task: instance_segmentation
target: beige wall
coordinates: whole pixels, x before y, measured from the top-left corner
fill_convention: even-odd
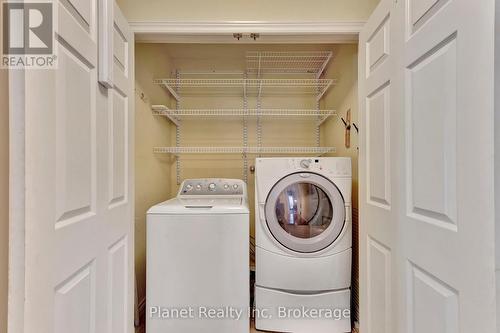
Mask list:
[[[146,234],[146,211],[155,204],[170,198],[170,174],[171,162],[169,158],[153,154],[151,149],[155,146],[170,145],[170,134],[172,130],[172,126],[166,118],[153,116],[151,110],[151,104],[169,104],[169,97],[161,88],[151,82],[158,76],[170,76],[170,66],[168,57],[162,56],[164,45],[158,44],[153,45],[137,44],[135,50],[135,76],[136,80],[135,125],[135,243],[136,271],[138,286],[138,294],[140,302],[145,296]]]
[[[351,109],[351,122],[358,124],[357,68],[357,45],[342,45],[336,51],[334,57],[335,57],[326,70],[326,75],[338,80],[336,86],[327,93],[323,100],[322,105],[336,110],[339,117],[332,117],[323,124],[321,133],[322,135],[322,144],[326,146],[334,146],[338,150],[334,156],[347,156],[352,158],[353,172],[353,207],[358,208],[357,199],[358,177],[357,162],[358,164],[358,135],[353,126],[351,128],[351,141],[350,148],[346,148],[344,142],[344,125],[340,118],[343,117],[345,120],[347,110]]]
[[[164,104],[175,109],[175,100],[162,88],[151,83],[154,78],[172,78],[171,69],[177,69],[181,71],[245,70],[245,53],[250,47],[246,45],[166,44],[137,44],[135,57],[136,61],[136,160],[136,217],[136,269],[139,299],[145,296],[145,279],[146,239],[145,218],[147,209],[156,203],[175,196],[178,189],[174,157],[166,154],[153,154],[152,147],[175,145],[175,126],[165,118],[152,116],[150,105],[155,104]],[[181,146],[242,146],[243,142],[241,117],[230,119],[196,119],[184,121],[182,125]],[[243,163],[240,155],[211,155],[183,155],[181,159],[181,179],[210,177],[243,178]],[[267,120],[263,124],[263,145],[272,146],[311,146],[315,144],[314,123],[303,119],[282,121],[282,119]],[[241,96],[213,96],[186,97],[182,98],[182,108],[243,108],[243,100]],[[315,108],[314,97],[265,97],[262,102],[262,107]],[[334,45],[252,45],[251,50],[331,50]],[[255,121],[249,121],[249,145],[257,145]],[[254,203],[254,175],[249,173],[248,191],[251,208]],[[249,98],[249,108],[256,107],[256,98]],[[254,234],[253,209],[251,209],[251,233]],[[255,156],[250,156],[248,165],[253,165]],[[146,101],[140,98],[141,93],[145,95]]]
[[[245,51],[252,50],[285,51],[310,50],[330,50],[338,47],[330,45],[242,45],[170,44],[166,50],[173,67],[181,71],[205,71],[209,70],[226,71],[245,71]],[[181,146],[243,146],[243,129],[241,117],[227,119],[213,118],[184,121],[182,127]],[[273,119],[265,118],[262,122],[262,146],[315,146],[315,122],[303,118]],[[242,157],[238,155],[182,155],[181,160],[181,179],[210,177],[233,178],[241,179],[243,175],[243,166]],[[207,95],[198,97],[187,96],[182,99],[182,108],[243,108],[243,100],[242,96],[230,96]],[[315,97],[302,95],[296,96],[290,95],[285,97],[270,96],[262,98],[262,108],[304,108],[315,109]],[[254,175],[248,172],[248,191],[251,210],[250,223],[252,236],[254,233],[254,217],[253,213],[254,199]],[[248,125],[249,146],[257,146],[256,125],[255,120],[249,120]],[[176,181],[176,169],[174,165],[171,170],[171,194],[175,195],[178,189]],[[256,108],[256,98],[251,96],[248,100],[249,108]],[[254,164],[255,155],[249,155],[249,166]],[[172,136],[172,143],[176,142]]]
[[[357,45],[345,45],[338,48],[334,58],[327,70],[327,75],[334,78],[338,79],[338,83],[324,98],[323,104],[336,110],[339,116],[330,118],[322,127],[322,145],[334,146],[338,149],[333,156],[347,156],[352,158],[353,187],[352,199],[353,207],[353,267],[352,271],[353,319],[358,321],[358,309],[359,301],[358,297],[359,275],[358,271],[359,267],[359,259],[358,233],[359,227],[357,210],[358,206],[358,135],[353,126],[351,126],[350,148],[345,148],[344,129],[344,125],[340,118],[342,116],[345,120],[347,110],[351,109],[351,122],[358,124],[357,67],[358,66],[357,57]]]
[[[166,101],[167,92],[151,83],[153,78],[170,77],[169,69],[177,69],[183,71],[206,71],[210,70],[225,71],[245,70],[244,54],[249,50],[333,50],[334,59],[327,68],[326,77],[339,79],[337,85],[326,94],[322,103],[323,108],[332,108],[337,110],[340,116],[345,117],[346,109],[351,109],[352,121],[357,122],[357,45],[236,45],[176,44],[165,45],[159,44],[138,44],[136,51],[136,77],[138,88],[143,90],[148,98],[148,104],[137,98],[137,111],[136,125],[137,141],[136,172],[137,190],[136,219],[137,257],[140,295],[143,289],[144,235],[144,216],[147,208],[156,202],[175,195],[178,189],[174,159],[168,155],[154,155],[151,148],[158,145],[175,145],[175,128],[164,119],[152,118],[149,104],[166,104],[170,103],[170,107],[175,108],[174,100]],[[238,118],[222,120],[218,119],[200,119],[184,120],[182,127],[181,146],[242,146],[242,120]],[[211,177],[242,178],[242,157],[237,155],[210,155],[183,155],[181,159],[182,170],[180,179]],[[315,146],[315,127],[313,122],[299,118],[295,120],[289,119],[263,120],[263,146]],[[353,128],[351,132],[351,149],[344,148],[344,130],[340,118],[334,117],[322,125],[322,145],[338,147],[335,156],[350,156],[353,160],[353,206],[357,208],[357,135]],[[243,108],[243,100],[241,96],[187,96],[182,99],[181,108]],[[315,108],[315,101],[313,97],[296,96],[278,97],[265,97],[262,102],[262,108]],[[249,145],[257,145],[255,121],[249,120]],[[254,175],[249,173],[248,191],[251,208],[254,203]],[[256,98],[249,98],[249,108],[255,107]],[[251,218],[251,234],[254,232],[253,212]],[[165,180],[166,171],[171,173],[169,179]],[[254,164],[253,156],[249,161],[249,165]],[[167,192],[163,184],[170,186]],[[170,133],[169,139],[163,135]]]
[[[148,104],[174,104],[166,98],[167,94],[151,84],[151,78],[164,75],[168,78],[169,56],[153,56],[165,46],[155,45],[138,45],[136,52],[136,79],[139,91],[146,91],[147,103],[137,98],[136,107],[136,266],[140,297],[144,296],[145,238],[145,210],[151,205],[168,197],[174,196],[177,189],[174,159],[167,155],[155,155],[150,151],[153,146],[164,144],[172,146],[175,142],[175,128],[166,120],[152,117]],[[116,0],[129,21],[152,21],[159,20],[182,21],[327,21],[335,20],[356,21],[366,20],[380,0],[230,0],[182,0]],[[353,121],[357,121],[356,63],[352,57],[356,52],[356,46],[341,47],[334,63],[340,66],[330,66],[329,75],[339,78],[339,84],[325,99],[324,108],[337,108],[342,116],[351,107]],[[234,120],[209,126],[201,119],[183,127],[183,145],[241,145],[241,121]],[[242,163],[240,157],[228,156],[199,155],[182,158],[182,179],[197,177],[242,177]],[[264,124],[264,145],[310,145],[314,144],[313,127],[303,122],[291,122],[285,129],[280,121],[271,121]],[[342,149],[343,130],[338,119],[333,119],[322,126],[322,144],[338,146],[337,156],[352,156],[353,166],[357,166],[357,135],[352,130],[351,149]],[[172,68],[197,64],[205,71],[212,60],[206,57],[207,53],[199,52],[196,46],[182,45],[193,49],[181,51],[177,45],[178,54],[172,54]],[[226,99],[224,106],[207,100],[193,98],[185,101],[183,107],[220,107],[237,106],[241,101]],[[306,101],[289,99],[280,101],[276,99],[264,101],[264,107],[277,107],[283,102],[295,107],[310,107]],[[353,169],[354,182],[353,203],[357,208],[357,167]],[[248,182],[251,207],[253,206],[254,178],[250,173]],[[211,49],[212,54],[218,55],[219,64],[231,65],[220,51]],[[293,142],[284,143],[281,136],[283,132],[294,133]],[[255,136],[250,135],[250,144],[255,144]],[[250,124],[250,133],[255,133],[255,126]],[[252,215],[252,232],[254,231]],[[170,177],[164,178],[169,173]]]
[[[8,135],[9,137],[8,96],[8,75],[6,70],[0,70],[0,333],[7,333],[7,292],[8,270],[8,217],[9,207],[8,203],[9,154]]]
[[[198,0],[147,0],[143,1],[133,0],[117,0],[124,13],[129,20],[166,20],[189,21],[218,21],[222,20],[239,21],[291,21],[295,20],[304,21],[325,21],[334,20],[365,21],[379,0],[311,0],[307,1],[299,0]]]

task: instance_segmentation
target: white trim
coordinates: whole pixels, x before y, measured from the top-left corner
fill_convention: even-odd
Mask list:
[[[25,223],[25,182],[26,172],[25,165],[26,161],[25,148],[25,69],[11,69],[9,73],[9,191],[9,251],[8,296],[8,333],[24,332],[25,274],[25,246],[26,242]]]
[[[207,44],[293,44],[358,44],[358,35],[354,34],[332,35],[334,34],[312,35],[264,35],[255,41],[248,36],[244,36],[244,38],[238,41],[230,35],[199,35],[167,34],[152,34],[136,33],[136,43],[184,43]]]
[[[307,33],[312,34],[322,34],[327,33],[331,34],[352,33],[358,34],[361,30],[365,22],[359,21],[325,21],[321,22],[301,21],[286,22],[274,21],[182,21],[129,21],[131,28],[134,33],[158,33],[181,34],[214,34],[212,33],[221,34],[238,32],[245,33],[274,33],[285,34],[298,33],[303,34]]]
[[[190,21],[131,21],[130,26],[135,35],[138,42],[202,42],[211,43],[215,42],[258,43],[275,43],[279,42],[288,43],[300,42],[304,43],[333,43],[337,42],[350,43],[357,42],[359,33],[364,25],[364,21],[321,21],[315,22],[305,21]],[[258,33],[262,36],[256,41],[249,38],[249,33]],[[244,38],[238,41],[233,38],[233,33],[244,33]]]

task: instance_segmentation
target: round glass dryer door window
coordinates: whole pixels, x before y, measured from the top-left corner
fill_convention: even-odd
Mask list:
[[[265,207],[266,221],[269,229],[276,240],[288,249],[298,252],[306,253],[317,252],[331,245],[339,237],[345,222],[345,202],[338,188],[329,180],[322,176],[312,173],[295,173],[285,177],[275,184],[268,196]]]

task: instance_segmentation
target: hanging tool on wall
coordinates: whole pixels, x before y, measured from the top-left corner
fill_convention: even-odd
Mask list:
[[[357,134],[358,132],[359,134],[359,129],[355,123],[351,123],[351,109],[348,109],[346,113],[346,119],[345,119],[341,117],[342,122],[344,123],[345,131],[345,146],[346,148],[350,148],[350,136],[351,124],[355,129]]]
[[[341,117],[342,122],[344,123],[345,129],[345,146],[346,148],[350,148],[350,138],[351,120],[351,111],[349,108],[346,113],[346,119],[344,120],[345,119]]]

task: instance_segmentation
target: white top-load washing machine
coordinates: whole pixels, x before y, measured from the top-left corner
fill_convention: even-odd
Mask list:
[[[169,332],[196,333],[202,332],[213,333],[249,333],[248,309],[249,305],[249,214],[246,185],[242,180],[230,179],[190,179],[183,182],[176,198],[167,201],[151,207],[147,214],[147,333],[165,333]]]
[[[352,234],[351,215],[351,160],[347,158],[264,158],[256,160],[256,285],[255,290],[256,328],[262,330],[284,332],[338,333],[351,331],[350,313],[351,259]]]

